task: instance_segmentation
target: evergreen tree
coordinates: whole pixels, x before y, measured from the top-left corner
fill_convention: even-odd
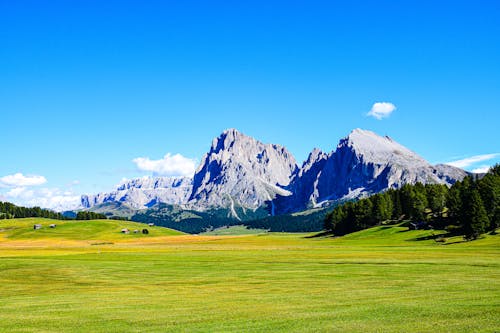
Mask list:
[[[446,195],[449,189],[445,185],[435,184],[426,185],[426,191],[427,197],[428,207],[432,212],[434,216],[441,216],[444,209],[446,205]]]
[[[393,209],[393,205],[392,200],[390,194],[386,193],[381,193],[372,197],[373,207],[373,214],[375,219],[378,223],[382,222],[391,218]]]
[[[392,211],[392,215],[391,217],[396,220],[400,218],[403,213],[402,214],[402,209],[400,195],[400,190],[389,190],[388,192],[390,196],[392,205],[393,207]]]
[[[330,231],[334,231],[338,225],[340,225],[346,218],[346,214],[345,209],[343,205],[341,205],[336,207],[333,211],[328,214],[325,220],[325,229],[329,230]]]
[[[451,221],[457,224],[460,224],[462,209],[462,182],[457,182],[449,189],[446,200],[446,205],[448,209],[448,216]]]
[[[413,188],[414,187],[409,184],[404,184],[406,185],[403,185],[399,192],[400,194],[400,199],[402,211],[402,214],[407,218],[408,218],[412,215],[413,207]]]
[[[425,220],[425,210],[427,206],[427,199],[425,187],[421,183],[417,183],[414,187],[410,197],[411,203],[411,210],[410,215],[413,219],[418,220]]]
[[[482,179],[478,182],[478,186],[479,192],[488,216],[490,223],[487,227],[487,230],[493,230],[497,228],[500,223],[499,219],[500,205],[500,175],[498,175],[494,172],[490,172]]]
[[[478,190],[476,188],[472,188],[467,198],[468,199],[464,205],[465,210],[463,216],[464,216],[463,225],[465,237],[468,239],[476,239],[480,234],[484,232],[489,223],[488,217],[485,208]]]

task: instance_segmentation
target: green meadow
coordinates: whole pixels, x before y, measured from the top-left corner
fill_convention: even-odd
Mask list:
[[[58,221],[39,219],[0,220],[0,332],[340,332],[500,332],[500,235],[487,235],[475,241],[465,243],[459,238],[451,238],[440,244],[429,238],[433,231],[409,231],[399,226],[380,226],[339,238],[317,237],[312,234],[290,234],[266,233],[239,235],[187,235],[169,229],[122,221]],[[149,234],[121,234],[122,227],[132,230],[148,228]],[[42,223],[42,230],[33,230],[33,223]],[[47,228],[50,223],[57,223],[56,229]]]

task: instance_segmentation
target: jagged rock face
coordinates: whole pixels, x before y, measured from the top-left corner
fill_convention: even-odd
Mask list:
[[[264,144],[233,129],[224,131],[219,138],[215,138],[209,151],[204,157],[194,176],[193,191],[190,197],[189,205],[196,209],[204,209],[212,207],[232,207],[236,205],[251,209],[256,209],[263,206],[265,202],[274,199],[277,194],[285,195],[289,193],[281,187],[289,184],[291,176],[297,167],[294,157],[282,146],[270,144]]]
[[[287,188],[293,192],[293,196],[277,198],[275,205],[278,207],[277,213],[297,211],[310,207],[316,207],[325,202],[359,198],[383,191],[389,188],[399,188],[404,184],[415,184],[416,182],[442,184],[452,184],[456,181],[464,178],[467,173],[463,170],[447,166],[439,165],[435,167],[431,165],[421,157],[388,137],[383,137],[369,131],[357,129],[352,132],[338,144],[337,149],[326,157],[318,160],[315,166],[307,166],[308,173],[302,170],[298,173],[296,178],[292,180],[293,188]]]
[[[341,140],[335,152],[330,158],[324,171],[318,178],[318,201],[337,199],[352,195],[356,197],[363,193],[376,193],[388,188],[397,188],[407,183],[413,184],[417,182],[428,183],[444,183],[441,179],[434,174],[432,166],[418,155],[388,137],[381,137],[372,132],[356,129],[349,136]]]
[[[461,180],[472,173],[470,173],[462,169],[452,166],[444,164],[438,164],[434,166],[434,172],[437,176],[438,177],[446,182],[446,183],[451,184],[455,183],[457,180]]]
[[[265,206],[273,215],[294,212],[341,200],[360,198],[392,188],[398,188],[407,183],[413,184],[417,182],[451,184],[458,180],[462,180],[467,174],[464,170],[446,165],[432,166],[421,157],[388,137],[379,136],[373,132],[357,129],[340,141],[335,151],[327,154],[317,149],[313,150],[301,167],[297,167],[294,157],[282,146],[262,143],[231,128],[225,131],[217,138],[213,140],[210,150],[203,158],[193,178],[158,177],[134,179],[122,184],[113,192],[81,197],[82,208],[88,208],[105,203],[114,202],[124,203],[135,209],[143,209],[158,203],[177,205],[181,208],[201,211],[216,208],[228,209],[232,217],[239,218],[237,211],[241,215],[250,213],[247,209],[255,210]]]
[[[81,204],[83,208],[90,208],[94,206],[109,202],[119,202],[128,204],[132,208],[137,209],[141,209],[149,207],[157,203],[162,203],[180,205],[186,203],[192,191],[192,178],[186,177],[146,177],[135,179],[125,182],[119,186],[116,190],[109,193],[101,193],[94,195],[83,195],[81,199]]]
[[[295,171],[291,178],[290,184],[284,188],[292,194],[285,196],[279,196],[273,201],[274,213],[285,213],[297,211],[298,206],[304,208],[304,203],[314,201],[318,194],[317,191],[317,180],[320,173],[328,159],[328,155],[320,150],[315,148],[309,155],[307,159],[300,168]]]

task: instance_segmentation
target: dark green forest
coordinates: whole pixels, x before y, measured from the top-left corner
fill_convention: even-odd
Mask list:
[[[445,229],[452,234],[462,234],[467,239],[475,239],[481,234],[487,232],[494,232],[500,224],[500,165],[496,165],[481,179],[474,176],[468,176],[462,181],[457,182],[450,188],[444,185],[431,184],[425,185],[418,183],[414,185],[405,185],[398,189],[392,189],[355,202],[348,202],[335,208],[325,216],[324,228],[336,235],[342,235],[378,225],[384,222],[408,220],[413,222],[410,226],[417,228]]]
[[[11,203],[7,202],[0,202],[0,219],[22,218],[31,217],[38,217],[54,219],[63,220],[68,219],[60,213],[55,212],[51,210],[43,209],[39,207],[29,207],[31,208],[17,206]]]
[[[107,219],[106,215],[97,213],[84,211],[78,212],[74,218],[66,216],[61,213],[55,212],[51,210],[45,209],[38,207],[25,207],[17,206],[11,203],[7,202],[0,202],[0,219],[24,218],[33,217],[37,217],[54,219],[63,220],[80,220],[103,219]]]

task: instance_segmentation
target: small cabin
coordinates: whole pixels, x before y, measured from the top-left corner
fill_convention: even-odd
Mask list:
[[[134,230],[133,233],[135,234],[139,233],[139,230]]]
[[[130,233],[129,229],[125,228],[124,227],[121,231],[121,233],[125,234],[129,234]]]
[[[149,230],[147,229],[142,229],[142,234],[149,234]]]
[[[56,224],[50,224],[49,227],[52,228],[56,228]]]
[[[152,227],[156,225],[153,223],[148,223],[148,226]]]
[[[33,227],[34,230],[38,230],[42,228],[42,225],[40,224],[35,224]]]

